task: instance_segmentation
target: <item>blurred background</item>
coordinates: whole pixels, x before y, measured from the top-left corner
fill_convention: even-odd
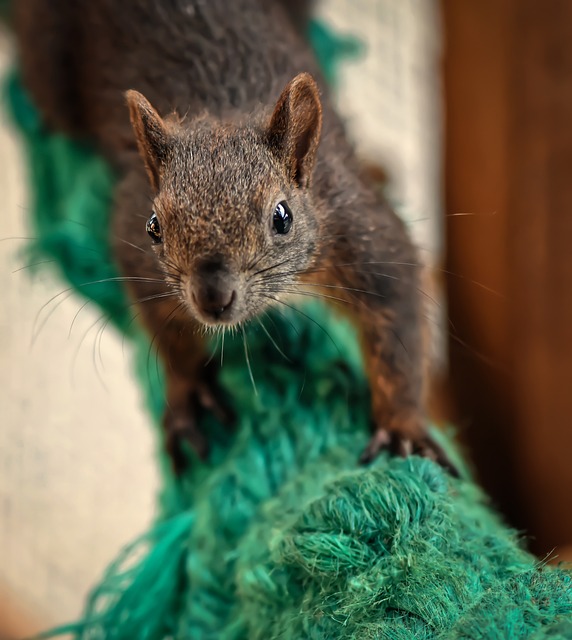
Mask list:
[[[387,171],[392,199],[409,225],[425,262],[432,267],[433,289],[428,304],[436,363],[431,406],[434,419],[454,422],[481,483],[510,523],[525,533],[529,547],[539,555],[572,560],[572,427],[572,177],[572,4],[563,0],[546,3],[530,0],[318,0],[315,14],[338,33],[356,35],[364,45],[362,57],[342,64],[336,95],[339,107],[362,156]],[[103,330],[98,310],[63,292],[68,286],[47,268],[32,276],[23,252],[28,231],[26,173],[19,141],[4,112],[0,113],[0,188],[3,204],[0,262],[3,285],[0,341],[0,637],[20,636],[78,616],[85,594],[122,546],[144,530],[152,518],[158,479],[154,465],[152,433],[139,390],[131,380],[129,349],[111,329]],[[14,62],[13,44],[5,31],[0,34],[0,72],[3,76]]]

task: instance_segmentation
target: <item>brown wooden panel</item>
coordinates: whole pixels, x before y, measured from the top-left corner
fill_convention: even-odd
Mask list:
[[[570,495],[572,488],[572,191],[572,3],[564,1],[543,3],[533,0],[443,0],[446,52],[445,60],[446,146],[446,213],[474,212],[472,217],[447,217],[447,269],[466,278],[449,275],[447,283],[451,319],[460,338],[496,366],[490,366],[451,339],[451,386],[459,419],[484,483],[515,525],[526,528],[535,538],[532,546],[541,553],[572,542],[572,515]]]
[[[572,198],[572,3],[566,0],[543,3],[532,0],[520,0],[515,4],[514,37],[511,65],[514,69],[511,80],[514,104],[509,143],[511,153],[509,210],[511,214],[511,230],[507,259],[510,266],[510,287],[514,299],[509,320],[512,332],[512,362],[515,418],[519,427],[518,450],[518,477],[528,504],[527,518],[543,549],[572,542]]]

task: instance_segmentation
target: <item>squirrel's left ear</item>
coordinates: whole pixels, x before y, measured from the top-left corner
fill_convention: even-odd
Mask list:
[[[152,187],[155,191],[159,190],[161,174],[164,168],[170,146],[170,139],[166,124],[149,102],[142,94],[134,90],[128,90],[125,95],[129,110],[132,125],[140,153],[145,163]]]
[[[268,140],[270,147],[285,163],[290,179],[301,187],[307,187],[310,183],[321,132],[322,111],[317,84],[309,73],[300,73],[284,89],[277,103],[270,121],[268,132]]]

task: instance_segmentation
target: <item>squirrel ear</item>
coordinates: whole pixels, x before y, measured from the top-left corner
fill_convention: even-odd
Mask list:
[[[169,145],[169,136],[165,123],[146,98],[140,93],[134,90],[128,90],[125,95],[129,110],[131,122],[135,135],[139,151],[145,163],[152,186],[155,190],[159,189],[161,174],[165,164]]]
[[[322,112],[318,88],[310,73],[300,73],[284,89],[277,103],[273,113],[268,131],[268,139],[270,147],[285,161],[290,178],[301,187],[307,187],[310,183],[321,132]]]

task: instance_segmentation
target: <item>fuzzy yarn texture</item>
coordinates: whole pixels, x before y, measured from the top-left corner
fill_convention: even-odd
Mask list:
[[[208,416],[203,427],[212,434],[213,453],[206,464],[193,459],[188,472],[176,481],[161,455],[164,481],[156,524],[119,555],[88,598],[83,620],[46,633],[45,637],[69,633],[77,639],[143,640],[184,639],[202,640],[387,639],[572,639],[572,575],[564,569],[544,566],[522,548],[518,536],[501,522],[465,471],[463,479],[453,479],[429,459],[380,457],[371,467],[358,467],[356,460],[368,438],[369,394],[354,330],[319,304],[311,304],[287,313],[275,313],[267,327],[276,345],[258,325],[248,329],[248,346],[257,390],[255,394],[245,362],[243,339],[227,336],[220,380],[238,414],[236,430],[230,434]],[[110,253],[107,231],[114,177],[106,164],[91,150],[46,131],[14,74],[7,82],[7,102],[27,151],[33,195],[32,221],[39,239],[30,250],[57,260],[60,272],[77,291],[97,302],[116,327],[131,339],[135,354],[134,369],[149,398],[149,407],[157,425],[162,411],[161,373],[148,364],[149,343],[136,326]],[[448,438],[436,434],[456,456]]]

